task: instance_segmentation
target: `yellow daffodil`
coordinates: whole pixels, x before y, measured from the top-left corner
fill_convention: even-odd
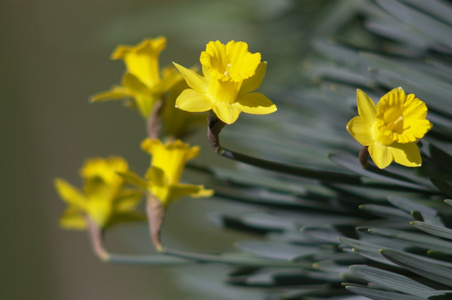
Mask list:
[[[87,161],[79,173],[84,180],[83,191],[71,185],[63,179],[58,178],[54,181],[56,189],[63,201],[67,202],[69,206],[60,220],[60,225],[65,228],[72,229],[85,229],[87,225],[86,217],[89,217],[98,227],[103,228],[118,222],[137,220],[141,220],[144,218],[134,211],[142,197],[142,193],[134,189],[128,189],[124,187],[125,181],[117,172],[128,172],[128,167],[127,163],[122,157],[110,157],[106,159],[102,158],[94,158]]]
[[[414,94],[406,95],[401,87],[392,90],[382,97],[377,105],[361,90],[357,89],[358,116],[353,118],[347,125],[347,129],[352,136],[361,144],[368,147],[369,154],[376,165],[381,169],[387,167],[393,160],[399,164],[410,167],[417,167],[421,165],[421,158],[419,150],[415,142],[420,139],[431,129],[432,125],[426,118],[427,112],[427,108],[424,102],[416,98]]]
[[[144,118],[148,118],[155,104],[162,96],[168,90],[181,79],[180,75],[170,69],[164,69],[160,74],[159,63],[159,58],[160,52],[166,47],[166,40],[163,36],[155,39],[146,39],[136,46],[120,46],[112,53],[112,59],[120,59],[124,61],[127,69],[120,86],[114,86],[111,90],[94,95],[90,100],[96,102],[110,100],[117,100],[127,98],[131,98],[135,100],[134,104]]]
[[[226,45],[217,41],[208,43],[205,50],[201,54],[200,60],[203,67],[203,76],[178,64],[174,63],[186,81],[190,88],[183,91],[176,101],[176,108],[190,112],[201,112],[212,110],[220,120],[227,124],[231,124],[235,122],[241,112],[252,114],[268,114],[276,111],[276,106],[267,97],[260,93],[254,92],[261,84],[266,71],[266,63],[261,61],[260,53],[249,53],[247,43],[231,41]]]
[[[190,145],[178,140],[164,144],[158,139],[145,139],[141,145],[142,149],[152,155],[152,163],[146,174],[146,180],[144,180],[134,173],[129,171],[122,174],[129,182],[146,189],[162,203],[166,207],[174,200],[183,196],[198,197],[208,197],[213,194],[213,190],[206,189],[201,185],[195,185],[179,183],[184,168],[187,161],[197,156],[200,150],[198,146],[190,147]]]

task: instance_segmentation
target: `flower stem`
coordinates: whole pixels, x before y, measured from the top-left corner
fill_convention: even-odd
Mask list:
[[[216,117],[217,116],[210,112],[208,116],[208,129],[207,133],[208,139],[215,152],[217,153],[220,151],[221,147],[219,137],[219,135],[222,129],[226,124],[222,121]]]
[[[108,261],[109,259],[109,255],[105,248],[104,248],[102,240],[102,231],[100,227],[93,221],[91,219],[89,216],[86,216],[86,221],[88,225],[88,232],[90,240],[94,253],[103,261]]]
[[[368,161],[369,154],[368,150],[368,146],[363,146],[360,151],[359,154],[359,161],[361,165],[363,168],[367,168],[369,166]]]
[[[310,263],[300,262],[282,261],[274,260],[247,255],[243,255],[243,253],[210,254],[188,252],[179,250],[169,249],[171,248],[163,248],[163,253],[173,256],[182,258],[191,259],[198,262],[204,262],[219,263],[233,265],[244,265],[251,266],[272,267],[297,268],[304,267],[309,267],[312,265]]]
[[[104,262],[119,264],[149,265],[170,265],[192,263],[194,262],[193,259],[186,259],[186,258],[170,256],[162,254],[146,255],[138,255],[116,254],[109,253],[103,246],[103,236],[101,228],[87,216],[86,219],[88,226],[88,233],[91,244],[94,252],[99,259]]]
[[[148,218],[149,230],[151,238],[155,248],[158,252],[162,252],[163,247],[162,246],[160,235],[162,225],[165,213],[165,208],[163,204],[159,201],[160,200],[149,192],[146,205],[146,211]]]
[[[147,121],[146,125],[147,133],[149,138],[152,139],[158,138],[161,133],[162,129],[161,113],[163,109],[163,101],[164,100],[160,99],[155,104]]]
[[[209,113],[208,120],[208,138],[211,145],[217,154],[227,158],[264,169],[284,173],[288,175],[292,175],[302,177],[321,180],[326,182],[345,183],[358,184],[362,182],[358,176],[343,173],[324,170],[313,169],[299,166],[294,166],[262,159],[235,152],[222,147],[220,144],[219,135],[222,129],[226,124],[217,118],[213,113]]]

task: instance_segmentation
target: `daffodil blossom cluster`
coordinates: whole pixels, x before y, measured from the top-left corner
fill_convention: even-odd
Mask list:
[[[202,67],[203,76],[174,62],[174,64],[182,75],[190,88],[183,91],[176,101],[177,108],[190,112],[202,112],[212,110],[220,120],[227,124],[231,124],[235,122],[241,112],[252,114],[268,114],[276,111],[276,106],[264,94],[254,92],[261,84],[265,74],[267,64],[261,61],[261,53],[249,53],[247,43],[231,41],[225,45],[218,41],[207,43],[206,50],[201,53],[200,60]]]
[[[113,156],[106,159],[102,158],[94,158],[87,160],[79,172],[84,182],[83,189],[81,190],[73,186],[63,179],[59,178],[55,179],[55,187],[60,196],[68,205],[68,207],[60,220],[61,226],[65,228],[82,230],[87,228],[87,217],[99,227],[104,228],[119,222],[138,220],[144,220],[143,215],[137,212],[136,208],[142,198],[143,194],[137,189],[126,188],[124,179],[117,172],[128,172],[128,164],[123,158]]]
[[[422,161],[419,149],[415,142],[420,139],[431,129],[432,125],[426,118],[427,114],[427,108],[424,102],[416,98],[414,94],[410,94],[406,95],[403,89],[399,87],[392,90],[382,97],[377,105],[362,90],[357,90],[358,116],[353,118],[347,125],[347,129],[352,136],[361,144],[368,147],[369,154],[376,165],[382,169],[387,167],[393,161],[399,164],[409,167],[417,167],[421,165]]]
[[[277,111],[273,102],[261,93],[255,92],[262,83],[266,70],[267,64],[261,61],[261,53],[250,53],[247,43],[231,41],[225,45],[218,41],[208,43],[200,58],[203,76],[197,74],[194,69],[189,69],[175,63],[170,68],[160,69],[159,62],[160,53],[166,46],[166,40],[163,36],[153,39],[146,39],[134,46],[118,46],[110,57],[115,60],[123,60],[127,68],[120,85],[113,86],[110,90],[96,94],[91,99],[93,103],[108,100],[131,99],[128,104],[137,110],[146,121],[148,138],[142,142],[141,148],[152,156],[150,167],[143,178],[130,170],[125,160],[121,157],[95,158],[88,160],[80,172],[84,182],[83,190],[79,190],[62,179],[56,179],[55,186],[60,196],[69,206],[60,221],[61,226],[65,228],[83,229],[88,228],[95,252],[103,259],[110,257],[102,245],[102,237],[99,232],[116,223],[131,220],[142,220],[143,216],[136,209],[143,195],[146,195],[146,212],[150,230],[150,236],[157,251],[163,251],[160,235],[165,213],[171,203],[180,198],[185,197],[199,198],[212,196],[214,191],[201,185],[181,183],[182,175],[186,162],[196,157],[200,151],[199,146],[191,146],[181,140],[200,124],[201,117],[206,121],[205,115],[195,114],[212,110],[219,118],[214,120],[221,127],[235,122],[241,112],[253,114],[267,114]],[[136,186],[128,189],[127,184]],[[209,114],[209,130],[211,117]]]

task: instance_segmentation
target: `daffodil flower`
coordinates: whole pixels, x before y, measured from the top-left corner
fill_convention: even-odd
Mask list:
[[[426,118],[427,112],[427,108],[424,102],[416,98],[414,94],[406,95],[401,87],[392,90],[382,97],[377,105],[361,90],[357,89],[358,116],[353,118],[347,125],[347,129],[352,136],[360,143],[364,146],[368,146],[368,150],[372,159],[377,166],[382,169],[386,167],[393,161],[399,164],[409,167],[418,167],[422,164],[420,153],[416,141],[421,138],[431,129],[432,125]]]
[[[231,124],[235,122],[241,112],[260,115],[272,113],[277,110],[271,100],[261,93],[254,92],[261,84],[266,71],[266,63],[261,61],[261,53],[249,53],[247,43],[231,41],[226,45],[218,41],[208,43],[205,50],[201,54],[200,61],[202,65],[203,76],[198,75],[197,73],[178,64],[174,64],[182,75],[190,88],[183,91],[176,101],[176,108],[190,112],[202,112],[212,110],[220,120],[227,124]]]
[[[142,116],[146,119],[149,117],[155,104],[162,96],[166,92],[175,84],[182,79],[180,75],[168,68],[164,69],[160,73],[159,64],[159,58],[160,52],[166,47],[166,40],[163,36],[155,39],[147,39],[135,46],[119,46],[113,53],[111,58],[115,60],[120,59],[124,61],[127,69],[120,86],[114,86],[111,90],[93,95],[91,101],[96,102],[110,100],[118,100],[126,98],[131,98],[135,100],[134,104]]]
[[[110,157],[106,159],[102,158],[94,158],[87,161],[81,170],[80,174],[84,181],[83,191],[73,186],[63,179],[59,178],[55,179],[55,187],[62,200],[66,202],[69,206],[60,220],[60,225],[65,228],[70,229],[78,229],[82,230],[87,228],[87,222],[86,217],[88,217],[101,229],[119,222],[139,220],[143,220],[143,216],[134,211],[143,196],[141,192],[135,189],[125,188],[125,180],[116,172],[127,172],[128,168],[127,162],[122,157]]]
[[[198,146],[190,147],[190,145],[178,140],[163,144],[159,139],[147,139],[142,142],[141,146],[143,150],[152,155],[152,163],[145,176],[146,180],[141,178],[131,171],[121,173],[129,182],[145,189],[154,196],[166,207],[173,201],[181,197],[187,196],[196,198],[199,197],[208,197],[213,194],[213,190],[206,189],[201,185],[184,184],[179,182],[187,161],[197,156],[200,150]]]

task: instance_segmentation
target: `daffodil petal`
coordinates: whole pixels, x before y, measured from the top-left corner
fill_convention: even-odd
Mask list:
[[[123,77],[122,84],[133,96],[136,103],[139,111],[142,116],[146,119],[148,118],[154,106],[158,99],[154,95],[151,90],[134,75],[130,73],[126,73]]]
[[[103,92],[98,93],[90,97],[90,102],[97,102],[113,100],[120,100],[122,99],[131,97],[132,95],[128,90],[121,86],[113,86],[111,90]]]
[[[161,94],[169,90],[180,81],[182,80],[182,76],[178,73],[174,74],[172,74],[165,77],[161,79],[151,90],[152,93],[157,94]]]
[[[163,143],[158,139],[150,139],[148,138],[144,140],[143,141],[141,144],[141,149],[145,151],[150,154],[154,154],[152,153],[159,147],[163,147]]]
[[[134,75],[130,73],[125,73],[122,79],[122,85],[133,94],[140,93],[145,93],[149,91],[148,87],[142,82]]]
[[[238,82],[248,78],[254,75],[257,67],[261,61],[261,57],[260,53],[250,53],[248,49],[248,44],[244,42],[240,42],[230,41],[226,46],[226,50],[231,66],[229,72],[229,76],[231,80]]]
[[[231,124],[235,122],[237,119],[241,111],[240,109],[229,104],[225,103],[217,103],[211,108],[220,120],[227,124]]]
[[[421,166],[422,162],[421,155],[418,147],[415,143],[401,144],[397,143],[393,143],[388,147],[393,156],[396,163],[409,167],[417,167]]]
[[[365,146],[369,146],[372,142],[372,137],[371,128],[368,123],[362,117],[358,116],[357,116],[350,120],[346,127],[349,133],[361,144]]]
[[[105,199],[90,199],[91,201],[89,202],[88,211],[89,217],[98,225],[102,228],[106,225],[108,221],[112,214],[112,203],[109,201],[105,201]]]
[[[134,211],[138,204],[139,204],[143,197],[143,193],[138,190],[132,190],[128,189],[130,190],[123,190],[117,199],[115,199],[114,207],[114,213],[124,213]]]
[[[62,228],[69,229],[80,230],[84,230],[87,228],[87,224],[85,218],[80,212],[80,211],[73,207],[69,207],[63,214],[60,218],[59,220],[59,224]]]
[[[271,100],[264,95],[260,93],[248,93],[250,94],[245,94],[239,97],[236,102],[231,105],[239,109],[243,112],[251,114],[256,114],[260,115],[269,114],[275,112],[277,109]]]
[[[261,62],[257,67],[255,75],[249,78],[244,80],[240,89],[239,94],[240,95],[249,93],[255,90],[260,86],[262,82],[266,72],[267,64],[266,62]]]
[[[390,165],[390,164],[393,160],[393,155],[392,153],[387,146],[377,142],[375,142],[370,145],[369,146],[368,150],[371,157],[374,163],[381,169],[383,169]]]
[[[202,93],[206,93],[208,87],[208,83],[205,78],[204,78],[192,70],[186,68],[178,64],[173,62],[173,63],[184,78],[188,85],[193,89],[198,92]]]
[[[166,186],[168,185],[168,181],[163,170],[160,168],[153,166],[148,169],[146,176],[152,186]]]
[[[214,191],[209,189],[205,189],[203,185],[180,184],[179,184],[175,184],[170,186],[170,196],[171,200],[174,200],[181,197],[188,196],[195,198],[202,197],[209,197],[213,195]]]
[[[374,123],[376,116],[377,111],[377,107],[373,100],[365,93],[362,90],[358,89],[357,92],[357,99],[358,113],[363,119],[365,121],[370,125]]]
[[[119,46],[112,55],[112,59],[123,59],[127,67],[128,71],[136,76],[149,87],[153,87],[160,80],[159,75],[159,65],[158,60],[160,53],[166,46],[166,39],[163,37],[159,37],[155,39],[146,39],[136,46]]]
[[[425,119],[427,115],[428,110],[426,104],[422,101],[420,99],[416,98],[414,94],[410,94],[406,96],[406,98],[404,106],[404,118],[419,119]]]
[[[118,172],[118,176],[119,175],[124,178],[124,179],[126,182],[141,188],[145,189],[149,188],[148,187],[147,181],[143,179],[138,175],[135,173],[131,171],[128,171],[124,172]]]
[[[176,100],[176,107],[182,110],[190,112],[202,112],[210,110],[214,105],[213,101],[204,94],[200,93],[197,91],[190,89],[185,89],[179,96]]]
[[[85,210],[87,207],[87,199],[80,190],[73,186],[63,179],[59,178],[57,178],[54,183],[57,191],[60,197],[66,202],[78,208]]]

